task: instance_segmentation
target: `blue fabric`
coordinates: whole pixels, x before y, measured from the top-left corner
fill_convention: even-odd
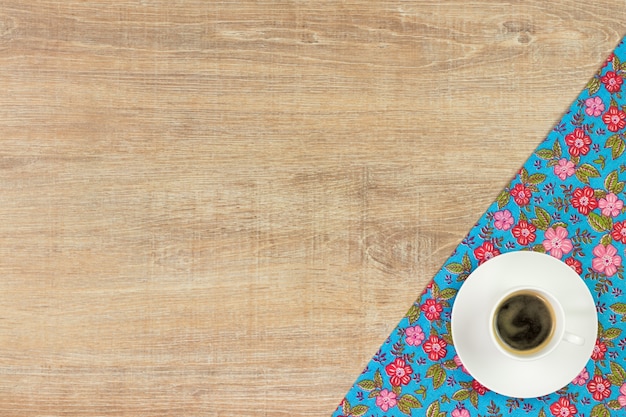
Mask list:
[[[505,415],[536,416],[597,416],[626,415],[626,375],[624,359],[626,355],[626,306],[623,268],[626,244],[626,195],[624,191],[626,179],[626,87],[623,82],[626,72],[626,46],[623,39],[563,117],[464,239],[372,359],[332,416],[364,416],[493,417]],[[599,333],[592,356],[577,378],[557,392],[539,398],[521,399],[506,397],[487,390],[466,372],[456,355],[450,331],[451,308],[457,292],[469,274],[480,264],[499,254],[519,250],[541,251],[557,258],[576,270],[586,283],[595,300],[599,319]]]

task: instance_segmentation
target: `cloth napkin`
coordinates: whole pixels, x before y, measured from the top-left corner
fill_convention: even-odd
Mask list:
[[[602,417],[626,414],[626,306],[624,274],[626,239],[626,84],[626,45],[623,39],[562,118],[466,236],[371,360],[332,416],[423,416],[430,417],[567,416]],[[599,320],[599,331],[591,358],[573,381],[558,391],[542,397],[525,399],[506,397],[490,391],[473,378],[464,368],[456,354],[450,326],[451,308],[457,293],[466,278],[477,266],[502,253],[521,250],[544,252],[564,262],[583,278],[594,298]]]

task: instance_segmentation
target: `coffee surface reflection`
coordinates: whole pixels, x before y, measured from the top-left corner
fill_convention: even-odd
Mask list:
[[[531,291],[520,291],[512,294],[502,301],[496,309],[494,320],[494,325],[499,341],[505,348],[519,354],[528,354],[536,352],[548,344],[554,331],[555,319],[553,309],[546,300],[538,294]]]

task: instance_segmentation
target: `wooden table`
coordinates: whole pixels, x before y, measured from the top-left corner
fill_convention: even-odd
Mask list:
[[[382,1],[360,0],[336,1],[37,1],[1,0],[0,13],[0,416],[322,416],[330,414],[366,363],[472,225],[552,127],[626,31],[626,8],[614,1]]]

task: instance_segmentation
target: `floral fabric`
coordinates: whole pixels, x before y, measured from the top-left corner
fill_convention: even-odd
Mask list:
[[[568,111],[470,231],[372,359],[332,416],[355,416],[499,417],[506,415],[535,417],[554,416],[602,417],[626,414],[626,307],[624,273],[626,241],[626,85],[626,45],[623,39]],[[563,261],[583,277],[595,300],[599,319],[599,331],[592,355],[586,366],[573,381],[558,391],[543,397],[524,399],[506,397],[490,391],[469,375],[456,355],[450,329],[451,308],[458,290],[468,276],[477,266],[502,253],[520,250],[541,251]]]

